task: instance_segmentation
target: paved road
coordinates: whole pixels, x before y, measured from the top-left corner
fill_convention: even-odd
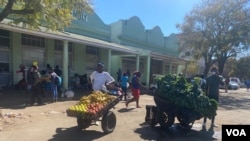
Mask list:
[[[201,130],[202,120],[197,120],[193,126],[192,130],[188,131],[179,128],[177,121],[168,131],[163,131],[157,124],[153,129],[146,124],[144,124],[146,112],[145,107],[147,105],[155,105],[152,96],[148,95],[142,95],[140,100],[142,108],[135,108],[135,103],[130,103],[128,110],[125,106],[124,102],[120,102],[113,111],[114,111],[117,117],[117,123],[115,131],[113,133],[106,135],[103,134],[100,126],[92,126],[88,128],[83,132],[77,132],[79,134],[76,134],[77,127],[73,126],[55,135],[53,141],[65,139],[67,134],[73,134],[76,141],[79,138],[83,138],[87,140],[91,140],[120,141],[128,141],[126,140],[137,141],[146,140],[151,141],[155,140],[160,141],[164,141],[168,140],[173,141],[204,141],[221,140],[221,124],[245,124],[250,123],[250,111],[248,110],[250,107],[250,92],[246,92],[245,88],[239,90],[229,90],[228,94],[223,92],[225,91],[221,89],[220,104],[218,111],[218,115],[216,119],[216,123],[218,127],[211,131],[207,129],[208,130]],[[208,128],[210,120],[207,124]]]
[[[0,140],[13,140],[28,141],[32,138],[36,138],[36,141],[46,141],[44,140],[54,141],[125,141],[129,140],[134,141],[140,141],[144,140],[153,141],[211,141],[216,140],[221,141],[221,125],[226,124],[250,124],[250,92],[247,92],[244,88],[239,90],[231,90],[227,93],[224,93],[221,89],[219,108],[217,112],[216,123],[219,126],[212,131],[207,130],[203,132],[201,129],[202,119],[195,121],[192,130],[188,131],[188,132],[179,127],[177,120],[173,126],[168,131],[163,131],[157,124],[153,129],[144,123],[146,112],[145,105],[154,105],[153,97],[145,94],[141,96],[140,103],[143,108],[135,108],[135,103],[130,103],[128,108],[125,107],[125,103],[122,101],[118,103],[112,111],[116,114],[117,122],[116,127],[113,133],[108,134],[104,134],[100,125],[98,126],[95,125],[91,126],[84,131],[79,130],[77,126],[76,119],[71,117],[67,117],[65,112],[61,112],[77,101],[65,101],[52,104],[47,104],[43,106],[26,107],[17,109],[18,108],[3,107],[3,102],[0,97],[0,108],[4,111],[24,112],[26,115],[31,114],[24,119],[18,119],[16,123],[15,129],[9,128],[0,132]],[[209,120],[207,125],[209,128]],[[34,118],[37,120],[34,122]],[[22,125],[24,127],[18,127]]]

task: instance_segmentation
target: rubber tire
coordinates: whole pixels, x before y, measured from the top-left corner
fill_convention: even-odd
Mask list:
[[[84,129],[88,128],[91,124],[91,120],[84,119],[80,117],[77,117],[77,122],[78,126],[80,129]]]
[[[180,122],[180,126],[183,127],[187,129],[191,129],[193,125],[194,121],[189,123],[189,122],[186,121],[186,119],[180,116],[177,116],[177,120]]]
[[[112,111],[108,111],[107,113],[103,115],[101,123],[102,131],[103,129],[104,133],[108,134],[114,131],[116,124],[116,116]]]
[[[166,129],[167,129],[172,126],[175,120],[175,116],[170,112],[164,112],[160,110],[158,112],[157,119],[159,123],[161,128],[165,130]]]

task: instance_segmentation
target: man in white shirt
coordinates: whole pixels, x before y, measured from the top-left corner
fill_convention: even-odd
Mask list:
[[[102,86],[104,85],[108,85],[114,82],[115,80],[108,72],[104,71],[104,64],[102,63],[98,63],[97,65],[97,69],[93,72],[92,73],[90,76],[91,81],[92,85],[92,89],[95,91],[99,91],[102,90]]]

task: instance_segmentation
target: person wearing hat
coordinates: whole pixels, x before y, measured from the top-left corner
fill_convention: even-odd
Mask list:
[[[205,94],[210,98],[208,99],[213,99],[217,101],[218,103],[219,99],[219,85],[222,84],[223,84],[223,82],[220,78],[219,76],[217,67],[213,66],[211,69],[211,74],[212,72],[211,76],[207,77],[206,81],[205,90]],[[214,129],[213,128],[213,127],[217,127],[215,123],[214,124],[215,118],[215,116],[211,118],[211,123],[210,130]],[[207,117],[204,117],[203,125],[202,127],[204,131],[206,129],[206,125]]]
[[[96,70],[92,72],[92,74],[90,76],[90,80],[92,85],[92,89],[95,91],[101,91],[103,86],[106,85],[104,86],[108,86],[114,82],[115,80],[108,72],[104,71],[104,64],[102,63],[98,63],[97,66]]]
[[[26,89],[29,89],[31,93],[31,98],[30,105],[34,105],[35,101],[37,100],[38,105],[42,105],[43,104],[42,101],[42,81],[39,81],[39,80],[41,77],[39,70],[38,72],[38,67],[39,66],[31,64],[33,65],[29,68],[29,69],[27,73],[27,78],[28,88]]]

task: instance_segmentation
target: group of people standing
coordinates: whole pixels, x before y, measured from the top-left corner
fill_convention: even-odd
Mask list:
[[[25,66],[20,64],[20,70],[17,71],[17,73],[22,73],[24,78],[18,83],[23,83],[25,88],[31,95],[30,105],[34,105],[36,103],[39,105],[43,105],[42,98],[44,96],[45,91],[49,91],[51,93],[52,101],[56,103],[59,97],[59,93],[61,90],[61,86],[57,85],[55,81],[58,76],[62,77],[62,72],[57,64],[54,69],[47,63],[46,70],[40,71],[38,67],[38,62],[34,61],[29,69],[25,71]],[[93,71],[89,78],[90,78],[90,82],[92,87],[92,90],[97,91],[102,91],[104,86],[106,89],[120,91],[122,95],[121,100],[126,100],[126,107],[130,103],[134,101],[136,102],[136,108],[140,108],[139,102],[140,92],[140,87],[145,87],[140,82],[141,73],[137,71],[133,73],[130,84],[130,71],[122,72],[120,68],[117,74],[117,84],[115,80],[108,72],[104,71],[104,63],[98,63],[95,71]],[[128,100],[127,98],[128,94],[128,91],[131,87],[133,98]]]
[[[29,66],[28,70],[25,70],[25,66],[21,64],[20,66],[20,70],[16,71],[16,73],[22,73],[22,77],[23,77],[18,83],[18,85],[22,84],[23,86],[27,91],[27,93],[30,93],[30,105],[34,105],[36,103],[39,105],[43,105],[42,98],[43,97],[45,96],[45,91],[49,91],[51,93],[53,102],[57,102],[59,95],[58,96],[58,91],[60,91],[61,86],[56,83],[56,77],[62,77],[62,71],[60,70],[58,65],[56,65],[55,69],[53,68],[48,64],[46,70],[42,71],[41,70],[42,74],[40,73],[38,65],[38,62],[34,61],[30,67]]]

